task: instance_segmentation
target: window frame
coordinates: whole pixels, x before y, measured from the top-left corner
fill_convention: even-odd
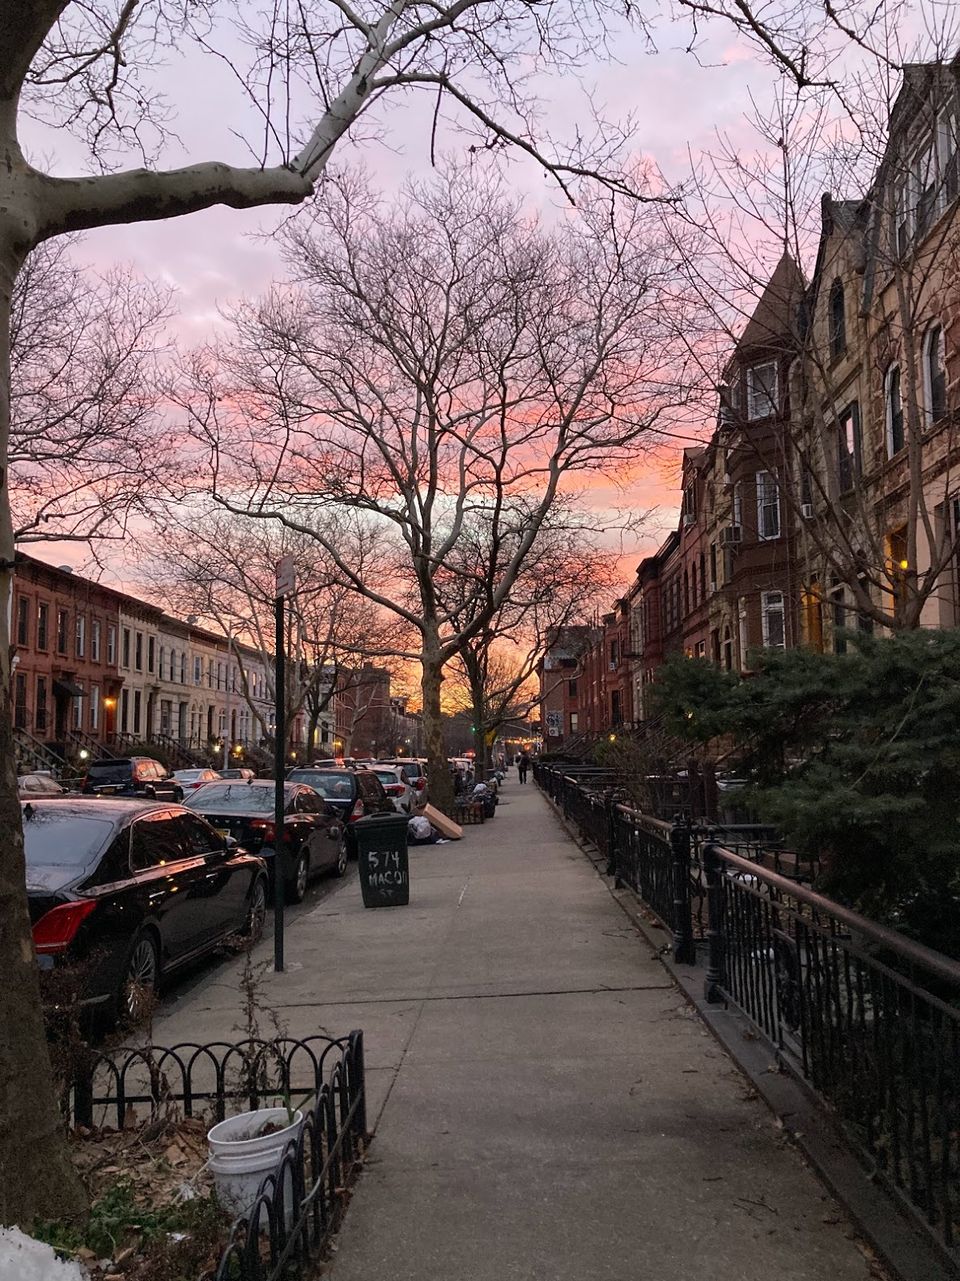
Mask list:
[[[837,472],[840,496],[852,493],[856,487],[856,482],[862,477],[862,438],[859,405],[858,401],[853,400],[837,415]],[[847,447],[847,437],[844,425],[848,420],[851,424],[853,436],[853,453]]]
[[[902,394],[902,375],[898,362],[892,362],[888,367],[884,379],[884,396],[887,456],[892,459],[905,448],[905,429]],[[893,408],[893,393],[895,385],[899,408],[896,415]],[[899,445],[897,445],[897,418],[899,418]]]
[[[779,589],[772,589],[761,592],[761,632],[764,649],[779,650],[786,650],[786,602],[785,593]],[[771,633],[770,622],[771,616],[779,614],[781,643],[775,644],[771,643]],[[773,598],[777,599],[778,604],[774,603]]]
[[[746,372],[747,390],[747,418],[751,422],[773,417],[779,412],[780,404],[779,373],[777,361],[772,359],[749,366]],[[766,398],[767,410],[758,413],[757,388],[754,384],[754,377],[762,370],[773,369],[772,392],[763,387],[763,394]]]
[[[847,351],[846,326],[845,289],[842,280],[837,276],[830,287],[828,305],[829,345],[831,357],[836,360]],[[836,306],[839,298],[839,308]]]
[[[924,397],[925,414],[928,425],[933,425],[947,416],[946,393],[947,388],[944,326],[938,319],[929,325],[924,336],[922,352]],[[932,367],[932,358],[936,349],[941,356],[941,367],[934,379]],[[942,383],[940,406],[934,404],[935,383]]]
[[[779,486],[775,471],[761,470],[756,473],[757,529],[758,541],[775,541],[782,536],[782,524]],[[775,532],[765,532],[764,512],[775,512]],[[767,481],[772,482],[773,499],[771,500],[767,492]]]

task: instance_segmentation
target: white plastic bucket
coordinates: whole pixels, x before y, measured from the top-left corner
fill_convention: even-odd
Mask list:
[[[275,1170],[287,1145],[298,1138],[303,1122],[303,1114],[299,1111],[294,1112],[294,1121],[280,1130],[257,1137],[248,1137],[267,1124],[281,1124],[289,1119],[287,1108],[277,1107],[243,1113],[226,1119],[212,1127],[207,1136],[210,1155],[208,1167],[213,1175],[218,1197],[225,1208],[237,1215],[246,1214],[253,1205],[263,1179]],[[287,1178],[284,1193],[286,1219],[289,1223],[293,1215],[292,1190]]]

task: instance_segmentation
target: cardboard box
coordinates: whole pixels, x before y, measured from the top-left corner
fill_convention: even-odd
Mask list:
[[[454,840],[462,839],[463,832],[460,826],[430,804],[426,804],[422,813],[443,838]]]

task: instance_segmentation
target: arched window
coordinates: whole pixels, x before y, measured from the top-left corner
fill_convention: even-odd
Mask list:
[[[923,359],[925,404],[928,422],[937,422],[946,414],[946,377],[943,327],[939,324],[934,324],[929,330],[925,338]]]
[[[885,379],[886,428],[887,436],[887,451],[890,458],[903,449],[905,443],[903,410],[901,388],[901,376],[899,366],[895,364],[889,367]]]
[[[839,357],[846,349],[845,316],[845,303],[844,288],[842,282],[837,278],[831,287],[829,298],[829,332],[831,357]]]

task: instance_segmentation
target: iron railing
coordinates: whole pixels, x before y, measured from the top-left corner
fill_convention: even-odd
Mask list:
[[[538,780],[572,823],[604,853],[617,884],[629,886],[671,933],[674,958],[704,967],[704,992],[708,1003],[728,1003],[739,1009],[768,1040],[781,1063],[810,1086],[884,1184],[927,1230],[956,1269],[960,1263],[960,964],[860,915],[810,888],[819,869],[781,846],[770,829],[755,825],[720,827],[686,821],[667,824],[616,801],[614,790],[597,791],[597,780],[563,772],[565,767],[541,767]]]
[[[704,848],[709,905],[709,960],[705,986],[708,1002],[731,1001],[762,1030],[790,1066],[802,1075],[829,1105],[850,1136],[872,1158],[878,1177],[909,1204],[948,1251],[955,1252],[960,1221],[960,964],[716,843]]]
[[[75,1074],[64,1104],[70,1122],[91,1127],[115,1122],[118,1128],[179,1107],[185,1117],[205,1113],[212,1122],[283,1098],[304,1114],[298,1138],[288,1144],[275,1169],[264,1178],[251,1209],[234,1223],[215,1275],[217,1281],[302,1281],[309,1275],[342,1216],[350,1185],[358,1172],[367,1140],[363,1033],[356,1030],[343,1038],[313,1037],[304,1039],[250,1040],[240,1043],[182,1044],[169,1048],[152,1046],[112,1053],[91,1052]]]

